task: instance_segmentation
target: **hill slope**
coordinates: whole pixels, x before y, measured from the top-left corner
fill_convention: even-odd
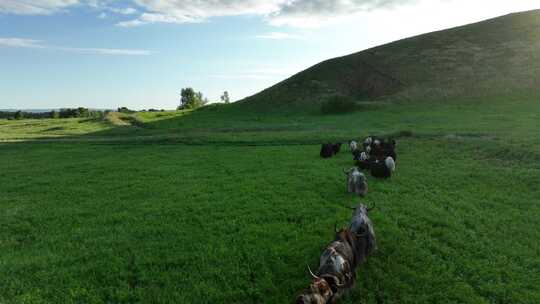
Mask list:
[[[346,56],[328,60],[318,64],[280,83],[244,100],[246,102],[277,104],[289,104],[295,102],[317,102],[330,95],[341,95],[359,99],[379,99],[388,97],[402,99],[450,98],[464,96],[484,96],[488,94],[504,94],[520,91],[540,91],[540,10],[512,14],[469,25],[422,35],[398,41]]]

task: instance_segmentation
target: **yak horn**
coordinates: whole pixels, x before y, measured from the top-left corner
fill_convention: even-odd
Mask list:
[[[311,275],[314,279],[320,279],[320,277],[319,277],[313,273],[309,265],[308,266],[308,270]]]

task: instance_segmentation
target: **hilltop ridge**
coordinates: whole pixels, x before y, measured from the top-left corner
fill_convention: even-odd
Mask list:
[[[494,94],[512,94],[516,92],[540,92],[540,10],[511,14],[467,25],[404,39],[345,56],[327,60],[313,66],[263,91],[240,101],[255,104],[281,105],[318,103],[329,96],[339,95],[361,100],[398,99],[440,99],[479,96]]]

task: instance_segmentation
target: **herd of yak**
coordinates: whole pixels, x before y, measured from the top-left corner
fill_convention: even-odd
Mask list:
[[[356,268],[365,262],[367,258],[377,247],[373,225],[368,215],[370,209],[361,203],[353,209],[353,214],[348,227],[340,230],[335,229],[335,238],[323,251],[320,257],[318,270],[316,274],[309,269],[312,279],[310,286],[296,297],[296,304],[319,304],[334,303],[346,292],[354,286],[356,279]],[[354,140],[349,143],[349,148],[353,156],[356,166],[344,171],[347,176],[347,189],[349,193],[354,193],[362,197],[366,195],[368,189],[366,176],[360,170],[369,171],[372,176],[378,178],[389,178],[395,170],[395,164],[397,157],[395,150],[396,141],[369,136],[360,145]],[[327,159],[340,152],[341,144],[322,144],[320,156]]]

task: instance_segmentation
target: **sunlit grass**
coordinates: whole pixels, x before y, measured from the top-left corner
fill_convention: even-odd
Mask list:
[[[343,303],[540,303],[539,279],[540,191],[536,184],[540,177],[540,140],[538,134],[538,103],[532,99],[490,99],[444,103],[386,104],[350,114],[330,116],[309,113],[259,113],[219,106],[188,112],[164,112],[129,114],[128,125],[118,126],[108,121],[72,119],[0,121],[0,138],[26,140],[62,136],[56,140],[0,144],[0,294],[0,303],[286,303],[308,283],[307,264],[316,267],[320,250],[331,240],[334,223],[345,226],[356,198],[345,193],[345,181],[341,170],[353,164],[347,151],[329,160],[318,159],[320,141],[343,140],[373,133],[408,135],[398,138],[398,171],[388,182],[369,179],[369,192],[364,203],[378,206],[372,214],[380,249],[359,272],[359,283]]]

